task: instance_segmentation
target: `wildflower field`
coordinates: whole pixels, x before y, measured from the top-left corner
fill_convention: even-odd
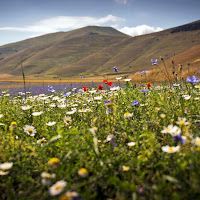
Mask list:
[[[123,80],[119,78],[117,83],[108,82],[104,80],[101,85],[88,87],[87,85],[81,88],[72,88],[68,91],[64,90],[58,92],[52,87],[45,93],[41,93],[36,95],[29,92],[11,95],[7,92],[1,92],[0,103],[0,199],[26,199],[33,200],[37,199],[44,200],[51,199],[70,200],[81,199],[88,200],[92,199],[123,200],[130,199],[134,200],[141,199],[200,199],[200,92],[199,79],[193,76],[187,78],[187,82],[181,82],[174,84],[161,84],[156,86],[149,83],[145,85],[136,85],[130,82],[130,79]]]

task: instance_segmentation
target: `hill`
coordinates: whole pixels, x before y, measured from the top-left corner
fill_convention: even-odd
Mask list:
[[[124,34],[111,27],[104,27],[90,26],[67,32],[53,33],[11,44],[5,45],[0,47],[0,70],[2,74],[21,75],[21,68],[20,64],[22,59],[25,74],[40,78],[59,78],[77,76],[81,75],[90,76],[95,76],[108,74],[113,75],[113,66],[117,66],[120,74],[133,74],[139,71],[145,70],[151,68],[151,59],[159,58],[161,56],[166,60],[171,60],[174,55],[180,55],[184,53],[190,56],[186,62],[193,61],[194,54],[191,53],[190,49],[197,47],[200,43],[200,21],[196,21],[185,25],[154,33],[135,37],[131,37]],[[187,56],[182,57],[180,56],[179,63],[182,63]],[[200,59],[197,54],[195,58],[196,60]],[[167,67],[170,67],[170,63],[167,62]]]

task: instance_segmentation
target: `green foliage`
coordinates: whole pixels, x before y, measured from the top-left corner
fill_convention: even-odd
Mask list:
[[[131,83],[124,88],[116,91],[95,91],[91,88],[89,92],[72,92],[66,97],[63,93],[33,96],[28,93],[26,99],[19,96],[10,97],[4,92],[0,99],[0,142],[0,164],[12,162],[13,166],[9,169],[5,170],[0,166],[0,170],[9,174],[0,176],[0,199],[62,199],[66,191],[77,191],[80,198],[91,199],[198,199],[200,192],[200,175],[199,164],[200,156],[198,139],[199,135],[199,122],[200,118],[199,99],[200,92],[198,87],[181,85],[177,87],[163,85],[152,87],[145,95],[138,86],[134,90]],[[162,133],[168,125],[177,126],[181,131],[181,136],[185,136],[186,143],[175,141],[170,133]],[[55,197],[50,195],[49,188],[59,180],[67,181],[67,186]],[[57,177],[50,179],[50,185],[43,184],[42,172],[54,173]],[[167,145],[181,148],[173,152],[166,152],[162,149]],[[33,132],[24,130],[25,125],[33,126],[37,131],[34,136],[29,135]],[[81,168],[86,169],[83,174],[79,174]],[[136,105],[130,105],[136,100],[140,102]],[[93,98],[101,96],[98,101]],[[54,125],[46,124],[55,121]],[[181,124],[185,117],[185,124]],[[31,106],[25,108],[25,104]]]

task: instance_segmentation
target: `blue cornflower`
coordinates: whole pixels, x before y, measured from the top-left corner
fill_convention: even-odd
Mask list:
[[[199,78],[198,78],[193,75],[192,77],[188,76],[187,78],[187,82],[192,83],[198,83],[199,82]]]
[[[148,92],[148,90],[140,90],[144,93]]]
[[[152,65],[158,65],[157,59],[153,60],[154,59],[151,59]]]
[[[149,72],[146,70],[147,71],[142,71],[141,74],[145,74]]]
[[[80,76],[80,78],[84,78],[84,76]]]
[[[118,72],[118,70],[116,66],[114,66],[114,72]]]
[[[55,89],[54,91],[53,86],[48,86],[48,91],[51,92],[55,92]]]
[[[118,144],[116,143],[115,142],[114,147],[118,147]]]
[[[200,73],[200,71],[197,72]]]
[[[174,136],[172,137],[174,141],[179,142],[183,144],[186,143],[186,139],[183,139],[185,138],[181,136],[181,134],[180,134],[176,136]]]
[[[66,97],[69,97],[70,95],[71,94],[67,93],[62,96]]]
[[[140,103],[138,102],[140,101],[136,100],[135,101],[131,103],[131,105],[135,105],[134,106]]]

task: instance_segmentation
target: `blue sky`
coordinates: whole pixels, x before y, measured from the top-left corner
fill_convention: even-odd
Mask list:
[[[61,31],[67,31],[90,25],[111,26],[127,34],[134,36],[157,31],[192,22],[200,19],[200,0],[0,0],[0,45],[14,42],[44,34]]]

